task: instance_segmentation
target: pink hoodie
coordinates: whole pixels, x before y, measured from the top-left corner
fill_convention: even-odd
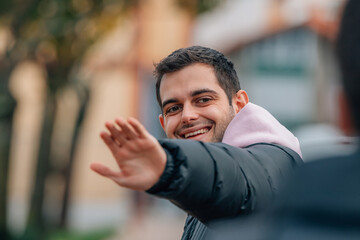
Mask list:
[[[222,142],[231,145],[239,147],[245,147],[255,143],[272,143],[281,145],[289,148],[296,152],[301,156],[302,156],[298,139],[287,129],[282,125],[265,109],[252,103],[248,103],[240,111],[230,123],[225,132]]]

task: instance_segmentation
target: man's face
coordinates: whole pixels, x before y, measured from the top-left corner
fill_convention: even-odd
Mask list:
[[[221,142],[225,131],[228,125],[238,111],[237,107],[230,106],[228,98],[225,92],[220,86],[214,72],[213,68],[205,64],[197,63],[186,67],[178,71],[172,73],[168,73],[163,76],[160,88],[160,95],[162,103],[162,107],[163,115],[159,116],[161,125],[169,138],[184,139],[190,139],[208,142]]]

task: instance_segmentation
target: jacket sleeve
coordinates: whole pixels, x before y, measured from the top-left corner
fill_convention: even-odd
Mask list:
[[[285,147],[265,143],[255,144],[245,148],[238,148],[222,143],[209,143],[187,140],[161,140],[160,142],[167,154],[167,165],[158,183],[146,192],[169,200],[193,216],[204,222],[218,218],[231,217],[247,213],[266,206],[272,199],[282,183],[297,165],[302,163],[301,158],[293,151]]]

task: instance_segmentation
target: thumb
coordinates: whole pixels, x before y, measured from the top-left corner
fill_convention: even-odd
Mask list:
[[[102,164],[97,162],[94,162],[90,164],[90,169],[99,174],[105,177],[111,178],[118,177],[119,177],[119,172],[116,172],[112,170],[106,166]]]

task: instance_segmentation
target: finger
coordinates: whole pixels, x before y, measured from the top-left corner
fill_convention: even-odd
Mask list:
[[[138,137],[135,131],[131,125],[126,121],[122,118],[117,118],[115,122],[117,123],[122,130],[127,139],[132,140],[130,139],[134,139]]]
[[[148,133],[144,126],[136,119],[134,118],[129,118],[128,123],[129,121],[129,123],[133,128],[137,134],[138,136],[143,137],[147,136]]]
[[[105,126],[110,132],[112,137],[121,145],[123,145],[126,141],[126,137],[123,132],[122,129],[117,129],[115,125],[109,122],[107,122],[106,121]]]
[[[94,162],[90,164],[91,171],[92,170],[97,173],[101,175],[102,176],[109,178],[113,180],[115,179],[119,179],[121,176],[121,172],[111,170],[110,168],[106,166],[101,163]]]
[[[102,132],[101,131],[100,136],[113,154],[114,155],[118,152],[119,148],[119,146],[116,142],[109,134],[105,132]]]
[[[122,181],[123,178],[122,175],[121,171],[119,172],[114,171],[109,168],[103,164],[94,162],[93,164],[92,162],[90,166],[91,170],[92,170],[100,175],[110,179],[114,181],[116,183],[121,186],[123,186]]]

